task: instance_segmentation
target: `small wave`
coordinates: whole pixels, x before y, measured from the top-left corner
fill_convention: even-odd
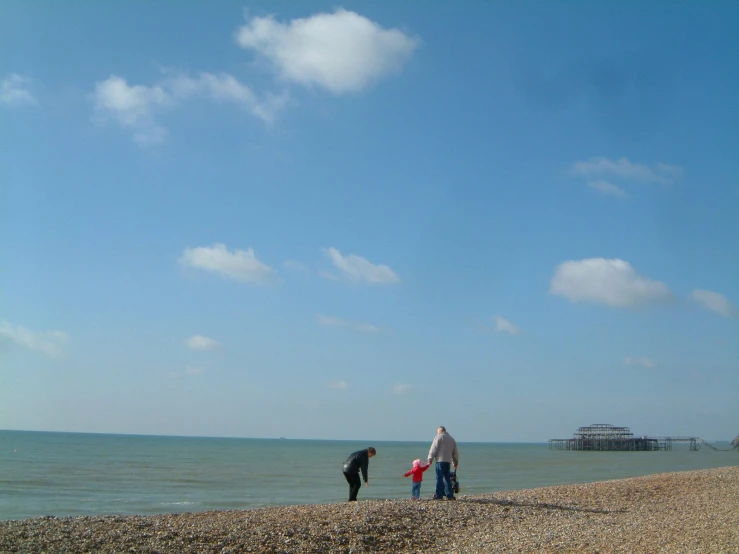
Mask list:
[[[160,505],[193,505],[200,504],[200,502],[190,501],[180,501],[178,502],[161,502]]]

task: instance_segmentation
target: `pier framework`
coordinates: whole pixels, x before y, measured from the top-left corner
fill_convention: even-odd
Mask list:
[[[690,451],[697,451],[704,445],[713,450],[721,450],[698,437],[680,436],[670,436],[651,437],[645,436],[635,437],[628,427],[619,427],[608,424],[594,424],[589,426],[579,427],[572,438],[566,439],[549,439],[549,450],[595,451],[671,451],[674,443],[688,443]],[[735,440],[739,450],[739,441]]]

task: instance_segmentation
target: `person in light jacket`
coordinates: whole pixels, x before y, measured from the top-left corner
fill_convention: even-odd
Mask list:
[[[455,439],[446,431],[445,427],[439,426],[437,430],[437,434],[432,443],[428,456],[428,461],[429,465],[436,458],[436,491],[433,498],[437,500],[442,500],[445,494],[448,500],[455,500],[450,477],[450,467],[452,464],[456,471],[458,464],[458,451]]]

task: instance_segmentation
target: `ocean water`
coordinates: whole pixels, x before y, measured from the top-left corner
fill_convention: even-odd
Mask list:
[[[342,463],[351,452],[371,445],[364,441],[340,441],[177,437],[0,431],[0,520],[19,519],[49,515],[60,516],[167,513],[254,508],[273,505],[327,503],[347,500],[348,486],[341,473]],[[739,452],[702,449],[693,453],[683,446],[669,452],[580,452],[550,451],[546,443],[459,443],[460,463],[458,472],[462,495],[486,493],[559,484],[588,482],[671,471],[679,471],[739,465]],[[370,461],[369,488],[362,486],[359,499],[409,498],[411,481],[403,476],[415,458],[426,458],[431,438],[426,442],[372,442],[379,452]],[[421,496],[432,496],[435,479],[432,467],[425,475]]]

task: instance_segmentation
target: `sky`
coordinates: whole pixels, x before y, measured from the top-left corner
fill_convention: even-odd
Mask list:
[[[0,7],[0,429],[172,435],[429,441],[442,424],[460,441],[538,441],[571,437],[578,426],[602,423],[629,427],[636,435],[678,435],[730,441],[739,430],[739,2],[373,2],[122,2],[7,0]]]

